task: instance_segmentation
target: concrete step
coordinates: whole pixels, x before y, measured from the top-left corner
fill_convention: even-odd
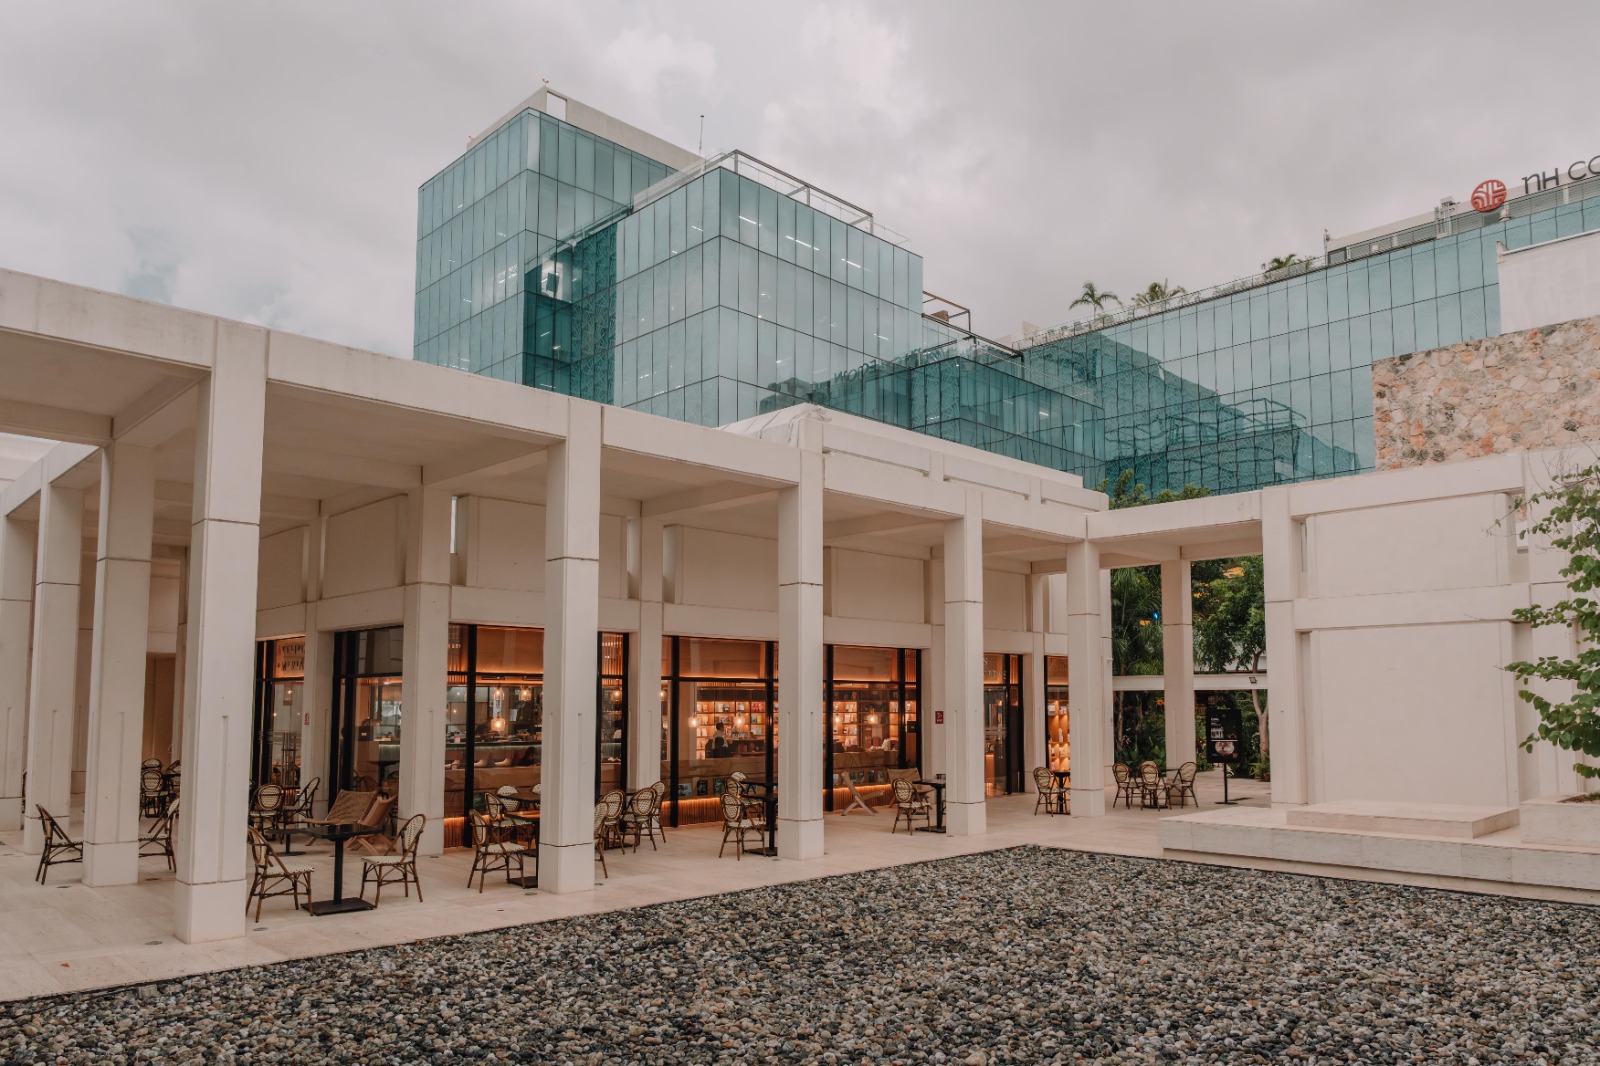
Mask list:
[[[1600,850],[1525,843],[1515,827],[1476,839],[1445,836],[1295,825],[1289,823],[1290,811],[1245,807],[1163,818],[1158,825],[1158,840],[1166,857],[1182,858],[1186,854],[1215,855],[1283,862],[1320,864],[1497,882],[1600,891]]]
[[[1519,825],[1520,816],[1518,807],[1490,807],[1437,804],[1350,800],[1330,802],[1290,809],[1286,812],[1286,821],[1290,826],[1468,839],[1474,839]]]

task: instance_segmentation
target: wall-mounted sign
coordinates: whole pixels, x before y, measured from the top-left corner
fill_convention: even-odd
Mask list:
[[[1206,712],[1206,736],[1207,758],[1211,763],[1232,764],[1243,760],[1243,744],[1241,714],[1236,708],[1210,708]]]
[[[941,709],[934,712],[934,722],[936,725],[940,725],[944,724],[944,713]]]
[[[274,649],[273,676],[277,678],[304,678],[305,638],[290,638],[274,641]]]
[[[1499,180],[1491,179],[1479,184],[1473,191],[1471,198],[1472,205],[1477,212],[1484,213],[1494,211],[1504,203],[1507,197],[1507,190],[1505,184]]]

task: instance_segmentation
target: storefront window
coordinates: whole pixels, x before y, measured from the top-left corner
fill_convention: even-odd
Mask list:
[[[297,636],[259,642],[254,727],[252,737],[252,787],[265,783],[273,783],[289,789],[297,789],[301,782],[301,743],[304,718],[303,690],[305,638]]]
[[[851,784],[864,795],[888,790],[888,771],[917,766],[917,652],[913,650],[837,645],[826,648],[827,694],[825,775],[831,787],[826,797],[829,810],[838,802],[847,801]]]
[[[1070,770],[1070,735],[1069,678],[1068,659],[1063,656],[1046,656],[1046,743],[1047,763],[1050,769],[1065,772]]]
[[[673,707],[669,711],[664,779],[668,782],[674,825],[720,818],[720,797],[730,773],[741,770],[749,779],[774,781],[777,734],[774,684],[775,646],[769,642],[684,637],[670,638],[668,684]]]
[[[396,627],[335,634],[335,713],[330,758],[330,797],[340,790],[374,791],[381,787],[396,792],[402,719],[403,627]]]
[[[457,624],[451,627],[446,701],[445,786],[445,833],[447,847],[465,844],[465,811],[484,809],[484,794],[510,787],[527,800],[542,780],[544,705],[544,630],[537,629]],[[596,735],[597,793],[622,785],[626,745],[626,637],[618,633],[600,636]]]

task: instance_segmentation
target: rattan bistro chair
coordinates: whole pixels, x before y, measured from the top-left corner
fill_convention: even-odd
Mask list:
[[[727,842],[732,838],[736,841],[736,858],[742,859],[742,855],[747,849],[747,841],[752,835],[759,848],[761,844],[764,830],[761,824],[749,817],[744,805],[736,791],[725,791],[721,797],[721,803],[724,825],[722,845],[719,849],[719,858],[723,856]]]
[[[667,784],[663,781],[659,780],[650,787],[654,797],[652,811],[652,824],[654,831],[664,844],[666,835],[662,814],[662,804],[667,791]]]
[[[908,826],[908,833],[914,832],[914,818],[921,818],[927,825],[931,825],[931,803],[919,793],[911,781],[902,778],[892,781],[893,803],[896,810],[896,816],[890,832],[896,832],[900,820],[904,819]]]
[[[257,789],[250,814],[251,825],[265,833],[274,831],[279,828],[284,809],[284,790],[280,785],[268,783],[260,785]]]
[[[246,910],[248,914],[251,901],[255,902],[255,921],[259,922],[263,903],[266,898],[291,893],[297,910],[301,907],[299,894],[303,886],[306,897],[305,906],[309,910],[312,900],[312,876],[316,866],[298,858],[285,859],[273,849],[259,830],[251,826],[248,830],[248,839],[254,862],[254,875],[247,898]]]
[[[1173,779],[1167,786],[1168,806],[1176,799],[1177,805],[1187,807],[1189,799],[1193,799],[1196,806],[1198,806],[1198,798],[1195,792],[1195,782],[1198,769],[1196,761],[1186,761],[1177,770]]]
[[[163,786],[164,778],[158,762],[155,767],[145,766],[141,771],[139,801],[141,817],[159,817],[166,804]]]
[[[1113,764],[1113,774],[1116,785],[1116,795],[1113,802],[1114,809],[1118,800],[1122,800],[1126,808],[1131,809],[1132,800],[1139,789],[1139,785],[1126,764],[1118,762]]]
[[[83,863],[83,842],[72,840],[57,820],[45,808],[36,805],[44,835],[44,842],[35,879],[41,884],[45,884],[49,867],[60,864]]]
[[[1034,769],[1033,774],[1037,795],[1035,815],[1042,809],[1047,813],[1053,815],[1066,813],[1066,803],[1068,791],[1065,787],[1058,785],[1052,772],[1048,767],[1041,766]]]
[[[427,817],[419,813],[407,820],[398,833],[397,840],[400,854],[364,857],[360,897],[364,899],[365,889],[370,881],[375,887],[374,905],[381,901],[381,887],[386,884],[401,883],[409,899],[409,886],[416,884],[419,902],[424,902],[416,867],[417,848]]]
[[[594,833],[596,858],[602,865],[603,877],[608,880],[609,874],[604,853],[606,845],[605,840],[608,830],[606,825],[607,813],[607,805],[602,801],[596,803],[594,815]]]
[[[654,826],[656,795],[652,788],[638,790],[628,802],[621,819],[620,830],[624,849],[630,836],[636,852],[641,848],[643,839],[648,838],[652,844],[652,851],[656,850]]]
[[[1141,807],[1161,809],[1167,805],[1166,783],[1163,781],[1161,768],[1152,761],[1146,760],[1138,767],[1138,778],[1141,795]]]
[[[511,883],[511,866],[516,865],[519,877],[525,877],[525,860],[528,850],[521,844],[501,840],[492,830],[489,820],[480,812],[474,810],[468,812],[474,851],[473,865],[469,871],[468,888],[474,876],[479,878],[479,893],[483,892],[487,873],[493,870],[504,870],[507,882]]]
[[[157,818],[148,833],[141,836],[139,840],[139,857],[151,857],[164,856],[171,871],[175,871],[175,853],[173,843],[173,835],[178,814],[178,799],[168,801],[166,808]]]

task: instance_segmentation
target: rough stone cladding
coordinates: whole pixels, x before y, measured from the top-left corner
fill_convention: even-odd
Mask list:
[[[1392,469],[1482,456],[1506,451],[1557,448],[1581,442],[1600,442],[1600,317],[1592,317],[1381,360],[1373,362],[1374,418],[1377,469]]]

